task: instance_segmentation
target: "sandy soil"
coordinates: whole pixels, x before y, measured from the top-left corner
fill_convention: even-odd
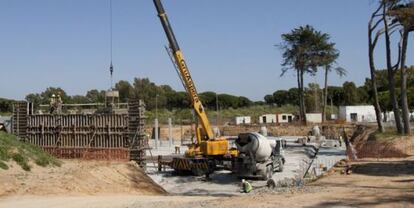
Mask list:
[[[385,139],[381,138],[373,139],[373,138],[377,137],[373,135],[377,129],[363,126],[359,126],[352,137],[351,140],[357,152],[357,156],[361,158],[365,157],[380,158],[394,158],[398,157],[402,158],[410,156],[414,156],[414,135],[402,136],[391,135]]]
[[[34,168],[29,172],[24,171],[16,164],[10,164],[12,167],[8,170],[0,170],[0,197],[12,195],[59,195],[63,194],[68,195],[91,194],[119,193],[140,194],[161,194],[166,192],[162,188],[157,185],[133,162],[117,162],[95,161],[63,160],[62,167],[45,168],[33,165]]]
[[[120,194],[116,189],[108,190],[104,193],[97,194],[91,191],[87,194],[74,194],[70,196],[63,194],[50,195],[50,191],[43,191],[43,196],[33,196],[33,192],[16,192],[21,194],[0,198],[0,207],[23,207],[27,208],[34,207],[118,207],[122,208],[127,207],[212,207],[282,207],[414,207],[414,157],[403,159],[388,159],[384,160],[370,159],[353,163],[353,174],[345,175],[335,172],[301,189],[291,189],[283,188],[276,191],[270,191],[263,189],[256,189],[253,193],[235,197],[187,196],[165,196],[157,195],[147,196],[137,192]],[[100,183],[106,181],[101,178]],[[153,193],[158,191],[149,191]],[[89,184],[95,186],[97,184]]]

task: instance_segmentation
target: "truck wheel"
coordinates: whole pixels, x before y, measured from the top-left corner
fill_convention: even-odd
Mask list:
[[[278,161],[279,165],[278,163],[278,172],[283,172],[284,166],[283,158],[282,160],[281,157]]]
[[[194,176],[200,176],[205,175],[208,170],[207,171],[200,168],[193,168],[191,171]]]
[[[265,175],[266,173],[265,180],[268,180],[272,178],[273,174],[273,165],[268,165],[267,167],[266,165],[266,170]]]

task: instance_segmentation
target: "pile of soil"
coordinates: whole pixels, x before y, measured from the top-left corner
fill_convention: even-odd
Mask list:
[[[358,158],[402,158],[412,156],[414,156],[414,135],[406,136],[393,136],[388,138],[382,139],[378,139],[376,136],[376,128],[364,126],[358,126],[358,127],[351,139],[355,149],[356,149]]]
[[[97,161],[63,160],[61,167],[40,167],[36,166],[30,171],[24,171],[17,164],[9,163],[10,168],[7,170],[0,170],[0,196],[17,195],[86,195],[109,193],[124,193],[146,195],[155,195],[166,194],[166,191],[158,185],[144,173],[142,169],[133,162],[119,162]]]

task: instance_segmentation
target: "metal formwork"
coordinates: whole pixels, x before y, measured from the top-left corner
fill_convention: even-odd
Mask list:
[[[95,152],[100,149],[123,149],[127,150],[129,146],[128,133],[128,115],[124,114],[87,115],[77,114],[71,115],[29,115],[27,121],[26,141],[30,143],[43,148],[54,155],[65,157],[72,155],[76,158],[82,157],[79,154],[85,154]],[[127,159],[130,157],[120,158],[117,156],[118,159]],[[106,159],[100,156],[96,159]]]
[[[129,120],[128,121],[129,125],[128,127],[130,142],[131,142],[130,149],[130,159],[137,161],[140,166],[143,167],[145,166],[145,161],[144,159],[146,151],[148,148],[148,141],[146,136],[144,132],[145,126],[145,103],[141,100],[133,101],[129,102],[128,109]]]
[[[124,114],[92,115],[80,115],[77,114],[73,115],[31,115],[28,117],[27,132],[27,141],[33,144],[44,147],[55,147],[59,146],[68,147],[87,147],[110,148],[125,148],[129,147],[127,130],[128,126],[128,116]]]
[[[19,110],[16,110],[14,117],[20,121],[15,125],[16,134],[27,142],[40,147],[52,154],[61,158],[105,159],[116,160],[127,160],[131,159],[141,163],[146,151],[142,152],[144,141],[144,136],[143,131],[145,122],[144,107],[142,100],[131,103],[128,114],[92,114],[88,115],[82,114],[42,114],[34,115],[23,111],[22,103],[17,104]]]
[[[22,138],[26,137],[28,115],[32,113],[31,112],[29,108],[31,105],[28,103],[24,101],[20,101],[13,104],[13,108],[12,125],[12,133]]]

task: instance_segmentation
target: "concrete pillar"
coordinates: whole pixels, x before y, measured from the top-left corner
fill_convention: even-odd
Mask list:
[[[267,134],[267,130],[266,126],[262,126],[260,129],[260,133],[264,136],[265,136],[269,135]]]
[[[169,146],[171,147],[173,142],[172,129],[172,119],[170,118],[168,118],[168,132]]]
[[[155,149],[158,149],[158,142],[159,138],[157,137],[159,137],[158,132],[158,119],[156,118],[154,122],[154,128],[155,130],[154,134],[155,142]]]

